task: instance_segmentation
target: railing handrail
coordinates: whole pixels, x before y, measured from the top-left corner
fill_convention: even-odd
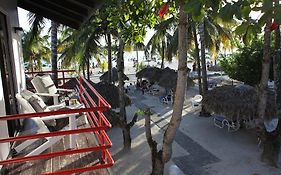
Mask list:
[[[83,81],[83,83],[84,81],[93,93],[94,91],[94,93],[98,98],[103,105],[103,106],[107,106],[107,107],[111,108],[111,105],[97,92],[87,80],[86,82],[86,80],[81,74],[80,77]],[[80,85],[81,87],[82,82]]]
[[[87,108],[71,109],[63,109],[58,111],[42,112],[30,113],[18,114],[12,115],[0,116],[0,120],[10,120],[23,119],[37,117],[45,117],[54,115],[71,114],[86,112],[89,112],[94,111],[92,112],[101,111],[107,111],[109,108],[106,106],[103,106],[99,107],[91,107]]]

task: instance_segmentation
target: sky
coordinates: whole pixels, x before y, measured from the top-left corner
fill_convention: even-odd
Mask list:
[[[25,31],[29,30],[28,17],[27,18],[28,11],[25,10],[21,8],[18,8],[19,22],[20,25]]]

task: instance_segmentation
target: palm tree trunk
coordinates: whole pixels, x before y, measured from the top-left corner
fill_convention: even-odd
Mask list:
[[[139,58],[138,51],[138,47],[136,47],[136,55],[137,61],[136,70],[138,70],[139,64]]]
[[[202,88],[201,69],[200,59],[199,46],[197,36],[195,24],[194,24],[192,28],[193,32],[193,34],[195,45],[196,58],[197,68],[198,79],[199,89],[199,94],[202,95]]]
[[[266,24],[264,34],[264,45],[263,52],[262,69],[262,73],[260,82],[259,86],[258,101],[258,115],[260,119],[265,120],[265,110],[267,102],[267,92],[266,92],[269,75],[270,63],[270,38],[271,32],[270,28],[271,26],[272,16],[269,16],[266,22]],[[265,129],[265,139],[263,147],[262,157],[262,161],[266,162],[273,166],[277,167],[279,151],[280,147],[280,142],[278,136],[279,135],[274,134],[274,135],[271,133],[275,133],[274,131],[269,133]],[[278,33],[279,33],[279,43],[276,43],[275,47],[280,47],[280,32],[276,32],[276,39],[278,39]],[[274,61],[278,61],[277,54]],[[276,7],[279,3],[278,0],[276,5]],[[273,117],[274,116],[269,116],[269,118]],[[276,74],[278,71],[274,73]]]
[[[34,72],[33,65],[33,61],[32,56],[29,56],[29,70],[32,72]]]
[[[201,57],[202,73],[202,78],[203,86],[202,91],[203,95],[205,94],[208,89],[207,81],[207,77],[206,62],[205,45],[205,30],[204,32],[205,28],[204,21],[200,23],[198,27],[200,38],[200,42],[201,46],[200,51],[201,49]]]
[[[187,15],[184,10],[184,6],[185,2],[184,0],[180,0],[179,25],[178,23],[179,29],[179,34],[178,38],[179,52],[178,73],[177,83],[175,95],[175,101],[174,101],[172,117],[166,131],[165,132],[163,140],[162,163],[165,163],[169,161],[171,157],[172,153],[172,143],[173,143],[176,132],[178,130],[182,117],[182,112],[183,106],[186,87],[187,75],[186,77],[187,71],[187,19]],[[161,166],[159,167],[163,167],[165,166]]]
[[[112,50],[111,43],[112,45],[111,40],[111,36],[110,31],[107,32],[107,36],[108,52],[108,82],[111,83],[112,83],[112,77],[111,73],[112,67]]]
[[[161,66],[162,70],[164,68],[165,54],[165,41],[163,37],[162,42],[162,49],[161,58],[162,56]]]
[[[201,56],[202,74],[202,83],[203,81],[202,92],[203,96],[204,96],[208,89],[207,76],[206,64],[205,43],[205,28],[204,21],[203,21],[199,24],[198,28],[200,37],[201,51]],[[210,116],[210,113],[206,111],[206,110],[203,104],[201,107],[200,117],[201,116],[206,116],[206,117]]]
[[[58,85],[58,79],[57,81],[58,76],[57,69],[57,34],[58,24],[56,22],[52,21],[51,22],[51,60],[53,76],[53,79],[56,86]]]
[[[117,61],[118,77],[119,94],[120,112],[120,118],[123,135],[123,143],[124,149],[130,149],[131,147],[131,142],[130,129],[131,128],[127,127],[127,121],[125,104],[125,100],[124,95],[125,97],[124,90],[124,85],[123,76],[122,76],[124,72],[124,44],[125,46],[123,39],[119,35],[119,48]],[[118,34],[120,35],[122,34]]]
[[[89,53],[88,52],[86,56],[87,66],[86,64],[87,68],[87,79],[90,80],[90,57],[91,57]]]
[[[85,77],[86,77],[85,67],[85,63],[83,63],[82,68],[84,78]]]

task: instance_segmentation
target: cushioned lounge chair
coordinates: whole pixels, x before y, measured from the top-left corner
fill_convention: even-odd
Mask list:
[[[74,129],[77,127],[76,123],[75,114],[67,114],[65,115],[59,115],[44,117],[37,117],[25,119],[24,124],[23,135],[28,134],[48,133],[55,129],[50,128],[55,128],[56,120],[65,118],[69,118],[70,125],[59,129],[64,130],[70,129]],[[64,107],[63,105],[59,105],[47,106],[41,98],[35,94],[27,90],[24,90],[20,93],[16,94],[16,97],[21,109],[21,113],[30,113],[43,112],[47,112],[60,109]],[[41,153],[50,147],[65,136],[57,136],[55,137],[46,137],[45,139],[46,141],[25,156],[37,155]],[[14,155],[21,152],[29,146],[40,139],[33,139],[27,140],[22,142],[14,147],[12,151]],[[70,135],[70,147],[73,148],[75,147],[75,135]],[[76,107],[78,108],[82,106],[81,105]]]

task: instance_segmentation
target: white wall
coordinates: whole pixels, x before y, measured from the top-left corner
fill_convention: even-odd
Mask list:
[[[17,0],[0,0],[0,12],[6,15],[7,24],[8,30],[7,28],[8,34],[8,45],[10,52],[10,53],[9,57],[11,58],[11,62],[15,76],[14,77],[14,82],[16,86],[16,92],[18,92],[21,88],[25,87],[25,81],[23,65],[23,61],[20,41],[20,36],[16,33],[14,32],[13,27],[19,27],[17,8]],[[2,78],[0,74],[0,116],[4,116],[6,115],[4,99],[2,82]],[[0,158],[1,160],[6,159],[9,152],[9,145],[7,144],[0,144]],[[3,122],[0,122],[0,138],[7,138],[8,136],[8,130],[6,122],[1,121]]]

